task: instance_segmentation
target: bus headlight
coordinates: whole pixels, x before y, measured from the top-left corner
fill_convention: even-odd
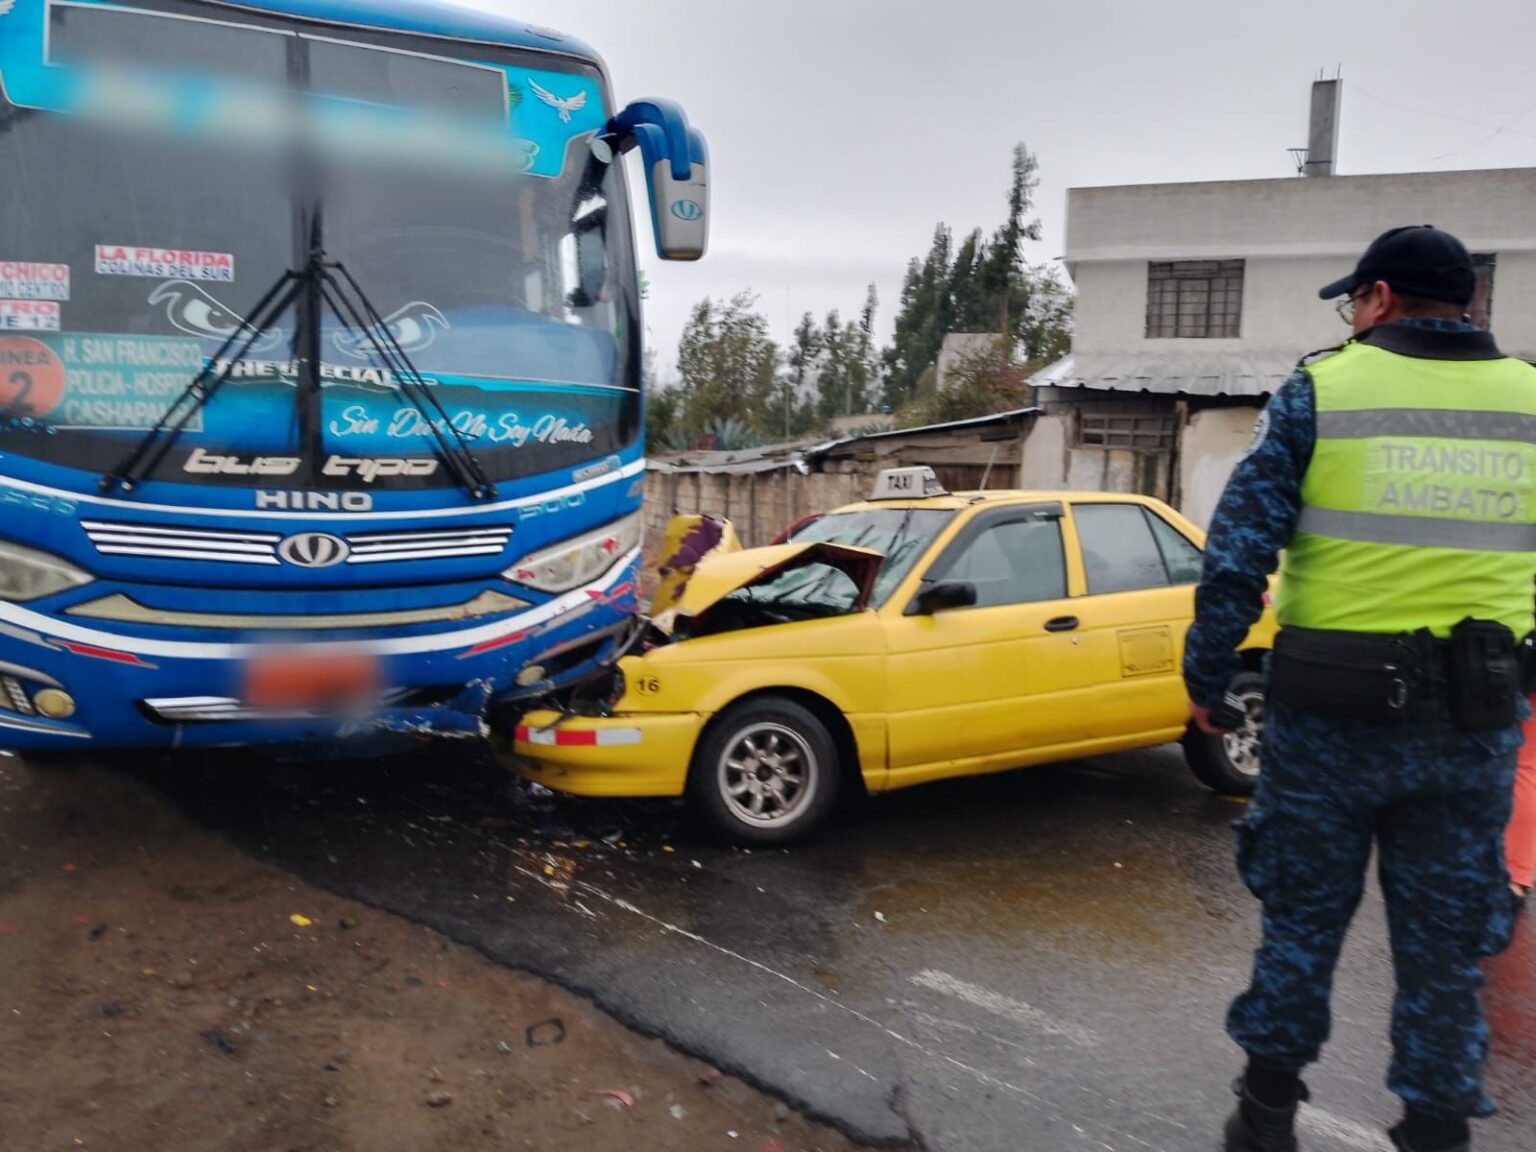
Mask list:
[[[529,555],[502,573],[504,578],[514,583],[549,593],[562,593],[596,580],[636,547],[640,541],[642,517],[640,513],[635,513],[600,529]]]
[[[6,541],[0,541],[0,601],[29,601],[89,583],[94,577],[62,559],[41,551]]]

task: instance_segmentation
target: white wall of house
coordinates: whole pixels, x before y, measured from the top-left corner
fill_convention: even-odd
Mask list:
[[[1536,168],[1517,169],[1082,188],[1069,191],[1065,259],[1077,288],[1074,347],[1081,352],[1198,355],[1284,352],[1294,356],[1339,342],[1348,335],[1330,305],[1316,299],[1318,287],[1347,273],[1370,240],[1390,226],[1428,222],[1459,235],[1473,252],[1496,254],[1491,325],[1505,351],[1536,358]],[[1145,339],[1148,262],[1239,258],[1246,260],[1241,335],[1238,339]]]
[[[1037,418],[1024,443],[1020,462],[1019,487],[1026,490],[1057,490],[1065,485],[1067,473],[1067,418],[1055,415],[1043,415]]]
[[[1204,410],[1192,413],[1184,428],[1180,446],[1179,471],[1180,509],[1186,517],[1203,529],[1208,526],[1231,471],[1251,443],[1258,412],[1252,408],[1236,407]]]

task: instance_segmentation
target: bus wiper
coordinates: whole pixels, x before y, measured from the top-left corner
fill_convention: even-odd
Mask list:
[[[355,327],[371,345],[402,392],[420,409],[431,411],[427,423],[437,441],[441,458],[458,481],[474,499],[493,499],[497,491],[470,445],[469,439],[450,419],[446,410],[409,357],[378,310],[347,268],[339,262],[325,262],[322,257],[315,265],[325,299],[341,321]]]
[[[267,328],[293,304],[305,286],[306,276],[286,269],[262,297],[247,319],[236,329],[149,431],[114,468],[103,475],[99,482],[100,490],[109,493],[120,487],[125,492],[132,492],[139,482],[157,468],[172,445],[196,415],[211,401]],[[243,337],[244,342],[235,354],[230,351]]]
[[[323,252],[316,249],[305,272],[285,271],[264,295],[248,319],[230,335],[161,418],[115,468],[98,481],[102,492],[133,491],[141,480],[156,470],[173,444],[198,413],[209,404],[269,325],[275,322],[308,289],[321,293],[341,321],[354,325],[370,343],[401,390],[416,406],[436,416],[427,420],[446,466],[474,499],[492,499],[497,493],[462,431],[456,427],[370,300],[344,265],[325,261]]]

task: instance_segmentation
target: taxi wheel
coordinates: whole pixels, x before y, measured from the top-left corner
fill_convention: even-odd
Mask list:
[[[1186,760],[1195,776],[1209,788],[1223,795],[1251,795],[1256,788],[1260,773],[1260,761],[1265,719],[1265,679],[1257,673],[1242,673],[1233,680],[1229,693],[1242,702],[1247,719],[1241,728],[1214,736],[1206,735],[1191,726],[1184,739],[1184,749]]]
[[[689,777],[688,797],[696,813],[727,839],[737,843],[780,844],[804,837],[827,817],[836,803],[840,773],[835,742],[824,725],[809,709],[783,697],[760,697],[729,708],[711,727],[696,753]]]

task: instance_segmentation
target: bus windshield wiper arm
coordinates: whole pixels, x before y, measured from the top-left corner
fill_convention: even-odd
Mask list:
[[[292,305],[304,288],[306,276],[286,269],[266,292],[246,320],[231,334],[155,424],[113,469],[104,474],[99,481],[100,490],[109,493],[120,487],[125,492],[131,492],[144,477],[154,472],[178,437],[215,396],[237,366],[250,352],[265,330]],[[243,340],[239,350],[231,356],[231,349]]]
[[[342,322],[356,328],[370,344],[404,395],[428,414],[427,424],[437,442],[440,456],[461,486],[475,499],[495,498],[496,489],[473,450],[468,437],[454,423],[426,380],[416,368],[378,310],[348,269],[340,262],[325,262],[320,257],[316,266],[326,301]]]

